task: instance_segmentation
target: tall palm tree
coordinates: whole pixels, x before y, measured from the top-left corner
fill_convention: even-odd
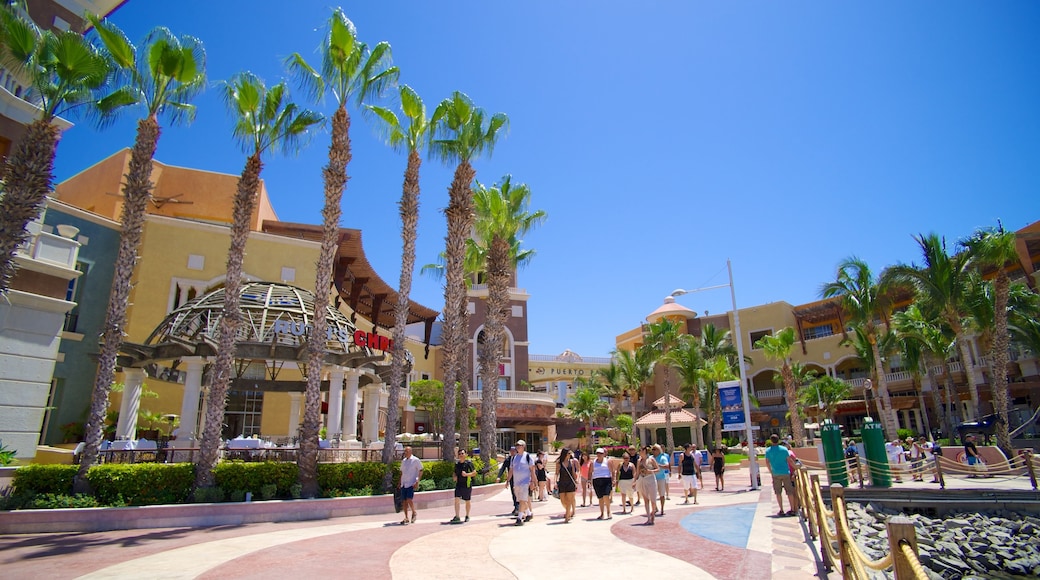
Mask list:
[[[59,130],[53,122],[58,116],[94,103],[95,92],[105,85],[112,69],[110,61],[79,34],[69,31],[57,33],[40,29],[12,3],[4,3],[0,8],[0,65],[27,81],[28,92],[22,97],[38,107],[35,120],[28,126],[6,161],[3,192],[0,196],[0,294],[6,293],[15,270],[14,253],[27,239],[26,225],[40,214],[45,197],[51,190],[52,172]],[[112,101],[101,100],[98,105],[116,107]]]
[[[894,313],[892,320],[896,335],[896,348],[901,360],[902,367],[910,373],[913,386],[917,394],[923,430],[931,439],[932,430],[924,397],[922,376],[930,377],[931,372],[927,365],[927,348],[912,335],[907,335],[900,330],[901,325],[899,318],[902,313]],[[932,391],[937,394],[936,384],[932,383]]]
[[[910,284],[917,292],[917,301],[926,302],[926,308],[934,309],[955,334],[962,364],[967,380],[973,416],[978,417],[980,409],[979,393],[970,352],[969,326],[964,322],[968,309],[969,280],[972,273],[972,267],[967,252],[951,255],[947,253],[945,241],[935,234],[914,236],[921,250],[924,263],[921,267],[901,264],[889,267],[883,275],[883,279]]]
[[[702,355],[700,343],[691,335],[684,334],[679,337],[678,344],[668,352],[664,361],[674,370],[678,377],[680,397],[686,400],[690,400],[697,416],[701,416],[701,375],[705,362]],[[694,443],[701,444],[702,429],[698,428],[694,431],[697,435]]]
[[[809,383],[798,389],[798,403],[802,408],[811,407],[818,407],[825,418],[834,421],[838,403],[848,398],[851,392],[851,386],[844,381],[827,375],[816,377]]]
[[[804,422],[797,404],[797,386],[795,376],[792,370],[790,357],[791,351],[796,341],[796,335],[794,329],[790,327],[786,327],[772,335],[764,336],[755,343],[756,347],[762,349],[767,358],[781,363],[780,373],[785,393],[785,401],[788,407],[792,430],[792,435],[797,444],[802,444],[805,440]]]
[[[371,49],[358,39],[355,26],[338,7],[328,19],[323,40],[319,47],[320,65],[315,69],[297,52],[287,58],[288,68],[297,78],[301,85],[315,100],[320,100],[327,93],[331,93],[336,107],[332,117],[332,132],[327,164],[323,170],[324,194],[322,241],[316,268],[314,315],[307,343],[307,381],[300,453],[298,457],[299,479],[304,497],[314,497],[318,494],[317,469],[318,436],[320,423],[320,385],[325,351],[326,319],[323,314],[328,306],[334,263],[340,237],[341,200],[347,179],[346,170],[352,156],[349,134],[351,120],[347,108],[349,101],[359,105],[365,100],[380,95],[397,81],[399,70],[391,64],[391,46],[383,41]]]
[[[680,323],[666,318],[662,318],[647,325],[646,343],[640,348],[652,357],[654,368],[660,363],[663,379],[665,425],[667,452],[675,450],[672,428],[671,389],[671,370],[667,362],[668,353],[678,344],[681,333]]]
[[[226,396],[232,377],[236,343],[241,322],[240,299],[245,251],[260,184],[264,153],[297,153],[312,128],[321,123],[322,117],[318,113],[298,107],[291,99],[287,85],[280,83],[268,89],[261,79],[250,73],[240,73],[222,84],[222,97],[234,117],[233,136],[248,156],[236,188],[225,279],[223,315],[220,320],[218,345],[206,410],[205,426],[200,443],[200,456],[196,469],[196,487],[211,487],[215,484],[213,471],[219,460],[219,447],[226,406]]]
[[[488,292],[486,317],[483,332],[483,342],[479,351],[479,375],[483,386],[482,393],[480,432],[481,457],[486,463],[496,441],[499,364],[502,358],[505,333],[505,324],[509,303],[509,287],[515,271],[530,262],[534,255],[534,250],[521,249],[522,237],[547,219],[543,210],[530,211],[530,188],[524,183],[513,185],[510,175],[505,175],[500,183],[488,188],[477,182],[473,190],[475,210],[474,243],[484,247],[484,269]]]
[[[626,393],[630,395],[633,406],[643,395],[645,386],[650,379],[652,370],[649,358],[642,351],[637,349],[636,351],[616,350],[612,353],[613,359],[617,362]]]
[[[418,94],[408,85],[401,85],[399,89],[401,111],[404,119],[404,124],[392,110],[372,105],[366,106],[366,110],[379,120],[387,143],[396,150],[407,152],[407,162],[399,205],[402,227],[401,233],[402,245],[401,269],[397,303],[394,310],[395,322],[392,332],[392,354],[388,403],[387,427],[381,459],[388,466],[393,459],[399,418],[398,402],[400,391],[406,380],[405,371],[406,359],[405,336],[415,262],[420,190],[419,175],[423,153],[428,147],[430,135],[435,129],[430,123],[424,103]],[[391,471],[387,469],[384,489],[390,486]]]
[[[445,306],[444,310],[442,362],[445,385],[446,426],[454,425],[456,420],[456,383],[460,379],[467,330],[464,317],[466,294],[465,271],[466,240],[470,237],[474,217],[472,185],[476,172],[470,163],[482,154],[491,154],[501,133],[508,124],[508,118],[500,113],[489,116],[466,95],[456,91],[437,106],[432,118],[439,128],[432,150],[434,156],[446,162],[453,162],[457,164],[449,190],[449,203],[446,210],[447,228],[445,256]],[[443,437],[442,454],[445,461],[454,458],[455,432],[450,429]]]
[[[700,341],[701,357],[706,360],[713,359],[721,356],[729,360],[731,365],[737,365],[738,352],[732,339],[732,333],[728,330],[723,330],[710,323],[706,323],[702,329],[702,333]]]
[[[882,331],[878,321],[886,321],[892,306],[888,290],[874,277],[867,263],[855,257],[850,257],[840,263],[835,281],[822,285],[821,294],[824,298],[838,297],[850,323],[854,326],[860,328],[870,347],[873,373],[876,378],[877,391],[882,408],[880,412],[882,425],[887,436],[895,436],[898,427],[892,407],[882,357],[877,343]]]
[[[997,229],[984,229],[976,231],[971,238],[962,241],[962,245],[968,252],[970,263],[980,271],[991,269],[997,270],[994,279],[992,346],[990,350],[992,400],[999,419],[996,424],[997,445],[1010,457],[1013,452],[1008,426],[1009,394],[1007,375],[1007,366],[1009,361],[1010,335],[1008,329],[1008,301],[1010,293],[1010,280],[1007,270],[1008,264],[1014,264],[1017,260],[1015,233],[1004,230],[1001,224]]]
[[[586,443],[586,448],[590,448],[589,444],[592,440],[593,432],[593,421],[608,412],[608,404],[602,400],[600,391],[596,385],[590,385],[582,381],[575,381],[576,385],[581,384],[570,398],[566,408],[571,410],[573,417],[585,425]]]
[[[138,123],[123,190],[122,229],[105,321],[102,328],[98,366],[85,433],[85,448],[74,484],[76,493],[89,490],[86,473],[95,460],[100,445],[110,390],[114,380],[117,353],[122,343],[133,276],[147,208],[153,186],[151,180],[152,162],[160,134],[159,116],[164,116],[171,124],[186,123],[194,119],[195,107],[189,102],[205,87],[205,53],[201,41],[191,36],[177,37],[164,27],[155,28],[145,38],[139,51],[115,25],[106,20],[89,17],[106,52],[117,67],[116,89],[105,99],[108,104],[99,111],[107,116],[129,106],[143,107],[145,115]]]
[[[621,413],[621,402],[627,393],[625,381],[620,368],[617,362],[616,358],[612,357],[607,367],[598,369],[593,372],[593,376],[601,382],[601,390],[602,394],[610,399],[612,404],[612,414],[616,416]]]
[[[722,415],[721,400],[718,393],[718,383],[738,379],[733,363],[725,357],[720,356],[706,360],[701,375],[703,386],[703,400],[708,408],[709,423],[713,426],[713,436],[712,447],[716,446],[722,443]]]

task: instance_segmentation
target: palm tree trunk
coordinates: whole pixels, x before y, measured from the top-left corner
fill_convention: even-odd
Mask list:
[[[971,357],[967,335],[960,329],[956,329],[956,341],[960,355],[963,372],[965,373],[972,405],[973,419],[978,419],[980,415],[980,402],[978,389],[973,370],[974,365]]]
[[[670,401],[671,397],[670,376],[672,371],[668,368],[663,368],[664,380],[665,418],[666,433],[665,437],[667,448],[666,452],[670,454],[675,449],[674,440],[674,435],[672,431],[672,411]]]
[[[307,362],[307,380],[302,434],[298,458],[299,474],[298,479],[303,497],[312,498],[318,496],[317,467],[318,438],[320,423],[320,385],[325,355],[325,341],[327,322],[326,311],[328,307],[334,261],[337,252],[340,235],[341,200],[347,180],[346,169],[351,159],[351,149],[349,135],[350,117],[342,104],[335,112],[332,122],[332,134],[328,163],[325,168],[323,223],[322,243],[316,267],[314,314],[306,348]],[[378,413],[378,409],[365,409],[365,413]]]
[[[933,387],[931,388],[933,406],[935,410],[938,426],[946,425],[946,412],[940,396],[938,385],[936,380],[932,374],[932,366],[926,359],[925,366],[925,375],[928,379],[929,384]],[[929,441],[933,440],[933,433],[929,431],[928,435]]]
[[[805,437],[804,422],[799,409],[794,375],[789,363],[786,360],[781,368],[781,374],[785,390],[785,395],[792,425],[792,435],[797,445],[805,444]]]
[[[897,436],[898,428],[898,424],[895,419],[887,383],[887,378],[881,357],[880,350],[875,336],[871,335],[871,344],[877,381],[879,399],[882,405],[882,409],[879,413],[885,432],[886,440],[889,440]]]
[[[467,160],[462,160],[457,167],[449,191],[449,205],[445,211],[447,223],[445,266],[444,344],[448,347],[444,352],[443,365],[445,380],[445,423],[447,431],[444,435],[442,453],[444,460],[453,460],[455,445],[455,429],[457,418],[456,382],[461,372],[460,363],[462,356],[460,340],[466,333],[460,312],[465,303],[466,293],[464,262],[466,241],[470,236],[474,215],[471,185],[476,172]]]
[[[946,402],[948,411],[947,416],[947,424],[948,438],[952,444],[956,435],[955,418],[959,416],[959,397],[956,392],[956,388],[953,382],[948,362],[943,360],[944,376],[944,383],[946,387]]]
[[[485,466],[497,447],[497,410],[499,367],[502,355],[505,315],[509,300],[508,288],[511,271],[508,240],[496,236],[491,242],[486,262],[488,294],[486,318],[483,331],[484,340],[479,352],[479,366],[482,385],[481,419],[480,424],[480,444],[481,456]]]
[[[232,378],[238,331],[241,321],[240,303],[245,251],[250,229],[250,221],[256,202],[262,168],[261,155],[257,152],[248,158],[238,183],[234,200],[230,240],[226,266],[223,315],[219,324],[219,334],[217,354],[213,369],[213,378],[207,399],[205,428],[200,442],[200,458],[196,468],[195,484],[198,489],[215,486],[213,471],[219,461],[220,445],[226,405],[226,397]]]
[[[79,469],[74,479],[74,493],[88,493],[90,488],[86,475],[95,461],[100,447],[109,397],[115,374],[117,355],[123,339],[132,281],[148,203],[153,185],[151,181],[152,162],[161,130],[155,116],[139,120],[124,187],[124,203],[121,217],[122,229],[106,317],[101,335],[97,374],[92,394],[90,410],[85,429],[85,445]]]
[[[1009,340],[1007,314],[1010,280],[1002,264],[994,281],[994,338],[990,355],[991,365],[991,386],[994,411],[998,416],[996,424],[996,434],[997,444],[1009,458],[1013,457],[1014,451],[1009,431],[1009,391],[1007,377],[1007,370],[1009,354]]]
[[[930,423],[927,412],[923,391],[923,385],[920,380],[920,367],[924,365],[926,374],[928,373],[927,369],[927,365],[919,361],[918,373],[914,375],[915,386],[918,393],[919,404],[920,408],[921,416],[923,422],[924,432],[930,436],[931,430]]]
[[[28,239],[27,224],[38,216],[46,196],[51,191],[53,163],[59,132],[57,128],[45,120],[41,119],[30,124],[7,162],[4,178],[4,192],[0,199],[0,295],[7,292],[15,271],[14,252]]]
[[[392,354],[388,403],[388,416],[385,442],[382,452],[382,461],[389,467],[393,457],[397,431],[390,427],[399,423],[398,400],[400,396],[401,387],[405,381],[405,367],[406,361],[405,334],[409,305],[409,299],[415,265],[420,186],[419,181],[419,171],[422,160],[417,151],[413,149],[409,152],[399,208],[402,224],[402,261],[399,285],[398,299],[395,309],[395,322],[392,334]],[[388,467],[384,479],[384,491],[391,492],[392,480],[392,471]]]

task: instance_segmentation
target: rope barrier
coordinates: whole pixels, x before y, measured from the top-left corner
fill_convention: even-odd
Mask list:
[[[912,569],[914,574],[918,578],[930,578],[920,561],[917,553],[909,542],[905,540],[901,540],[899,543],[899,548],[903,558]]]

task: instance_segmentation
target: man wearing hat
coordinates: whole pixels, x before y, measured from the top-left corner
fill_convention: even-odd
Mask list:
[[[525,440],[516,440],[517,455],[510,460],[510,477],[518,506],[516,525],[521,526],[527,521],[531,521],[533,515],[530,496],[536,481],[535,476],[535,458],[527,452]]]

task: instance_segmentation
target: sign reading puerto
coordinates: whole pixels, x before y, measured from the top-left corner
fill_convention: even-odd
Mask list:
[[[740,381],[732,381],[718,382],[718,394],[720,401],[722,411],[723,427],[723,431],[727,431],[742,430],[746,429],[745,416],[742,400],[742,395]]]

